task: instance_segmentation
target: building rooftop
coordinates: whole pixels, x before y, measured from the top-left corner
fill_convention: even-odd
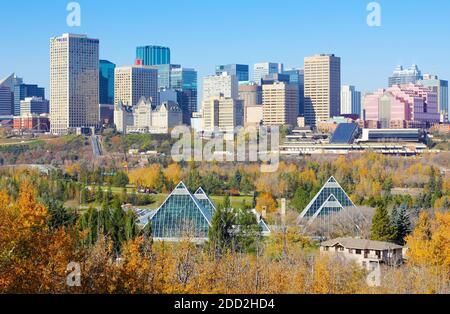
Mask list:
[[[375,241],[363,239],[354,238],[346,237],[338,238],[326,241],[321,243],[321,246],[326,247],[333,247],[339,244],[340,245],[346,248],[359,249],[363,250],[367,249],[372,250],[383,250],[400,249],[404,248],[402,246],[392,243],[379,241]]]

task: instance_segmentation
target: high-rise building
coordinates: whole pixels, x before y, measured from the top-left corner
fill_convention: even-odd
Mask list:
[[[13,115],[13,93],[11,92],[10,88],[6,86],[0,85],[0,116],[9,116]]]
[[[253,81],[257,83],[258,84],[260,84],[262,79],[263,78],[268,75],[280,73],[282,73],[284,69],[284,67],[282,63],[278,63],[266,62],[264,63],[260,63],[254,64],[253,75]]]
[[[289,75],[289,83],[298,87],[299,95],[299,115],[303,116],[304,114],[304,70],[302,69],[292,68],[294,69],[288,69],[283,71],[282,74]]]
[[[440,113],[441,119],[440,117],[441,122],[449,122],[449,104],[448,85],[448,81],[439,79],[439,77],[435,75],[431,75],[425,74],[422,80],[417,81],[417,84],[427,87],[433,88],[438,95],[438,110]]]
[[[263,125],[276,126],[289,125],[293,127],[297,125],[298,109],[298,90],[297,86],[289,84],[288,82],[276,81],[271,84],[266,84],[262,85],[263,119]]]
[[[411,83],[406,85],[396,85],[387,89],[381,89],[371,94],[367,94],[364,99],[365,121],[369,124],[378,124],[383,128],[425,128],[439,122],[438,101],[437,93],[433,89]]]
[[[183,123],[189,126],[192,115],[197,109],[197,96],[198,92],[197,81],[197,72],[191,68],[184,68],[180,66],[182,65],[167,64],[159,65],[154,67],[158,69],[158,89],[161,97],[159,102],[160,104],[165,100],[169,100],[165,98],[168,94],[168,91],[174,91],[177,93],[177,97],[176,101],[180,107],[183,113]]]
[[[415,84],[417,81],[423,79],[423,78],[422,74],[417,65],[412,65],[412,66],[408,68],[404,68],[404,67],[400,65],[395,68],[395,69],[392,76],[390,77],[389,78],[389,87],[391,87],[395,85],[399,85],[411,83]]]
[[[136,59],[140,59],[143,65],[148,66],[166,64],[171,64],[171,55],[170,48],[166,47],[150,45],[148,46],[142,46],[136,48]]]
[[[262,89],[261,85],[259,85],[253,82],[249,82],[249,83],[239,85],[239,99],[243,100],[244,107],[245,106],[249,106],[262,105]]]
[[[216,75],[221,75],[225,72],[229,74],[230,75],[235,75],[238,79],[239,82],[242,82],[249,81],[249,67],[248,65],[238,64],[229,64],[225,65],[222,65],[216,66]]]
[[[341,59],[333,54],[321,54],[305,58],[304,62],[305,67],[304,72],[305,88],[305,121],[307,125],[315,126],[317,122],[326,121],[330,118],[340,114],[341,75]]]
[[[99,123],[99,40],[89,38],[85,35],[63,34],[64,35],[50,39],[50,106],[51,132],[58,134],[66,134],[72,130],[81,127],[97,127]]]
[[[45,100],[45,89],[36,85],[24,84],[20,84],[15,86],[14,93],[14,115],[18,116],[22,114],[21,109],[21,101],[25,100],[26,98],[33,97],[38,97]]]
[[[232,133],[236,127],[243,126],[244,120],[244,113],[242,100],[230,98],[230,97],[220,96],[209,98],[203,102],[203,120],[204,124],[203,129],[208,132],[212,132],[219,130],[222,132]]]
[[[361,92],[357,91],[355,87],[350,85],[343,85],[341,89],[341,115],[354,115],[361,116]]]
[[[160,65],[156,65],[155,67],[158,71],[158,90],[167,89],[172,89],[171,82],[172,71],[176,69],[180,69],[182,65],[168,64],[162,64]]]
[[[231,75],[224,73],[221,75],[208,76],[203,79],[203,100],[208,100],[214,97],[218,97],[222,96],[226,98],[239,99],[239,86],[237,78],[235,75]]]
[[[192,114],[198,110],[198,93],[197,70],[190,68],[176,68],[171,71],[171,88],[176,90],[178,94],[177,102],[181,109],[183,114],[183,124],[190,125],[190,121]]]
[[[99,67],[100,71],[99,76],[99,98],[100,104],[114,104],[114,78],[116,65],[110,61],[104,60],[100,60],[100,64]]]
[[[48,114],[49,112],[49,104],[48,100],[46,100],[40,97],[28,97],[26,98],[20,102],[20,111],[21,115],[26,114]]]
[[[116,105],[121,103],[128,106],[134,107],[142,97],[150,97],[154,105],[158,105],[158,86],[157,69],[148,66],[138,65],[131,66],[117,67],[115,70],[115,98],[114,102]]]

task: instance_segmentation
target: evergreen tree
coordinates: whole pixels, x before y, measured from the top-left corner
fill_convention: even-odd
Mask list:
[[[395,231],[395,240],[394,242],[400,245],[405,245],[405,237],[410,234],[412,230],[411,223],[407,209],[406,204],[399,207],[395,207],[391,215],[392,226],[394,227]]]
[[[300,187],[299,187],[294,194],[294,195],[291,201],[291,206],[295,208],[298,211],[302,211],[308,204],[310,200],[309,194],[304,188]]]
[[[216,257],[220,257],[222,254],[231,249],[233,234],[233,228],[235,216],[234,212],[231,208],[228,196],[223,203],[219,206],[216,211],[212,219],[211,226],[209,230],[209,245],[210,249]]]
[[[371,236],[371,240],[383,241],[387,241],[387,242],[395,240],[396,237],[395,230],[391,223],[386,206],[382,205],[377,208],[374,216],[372,221]]]

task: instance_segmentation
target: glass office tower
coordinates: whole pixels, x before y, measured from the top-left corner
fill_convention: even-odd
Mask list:
[[[192,113],[197,111],[197,96],[198,92],[197,73],[198,72],[191,68],[179,68],[171,70],[171,88],[178,91],[178,103],[183,113],[183,124],[190,125],[190,120],[192,116]]]
[[[304,115],[304,70],[302,69],[289,69],[283,71],[282,74],[288,75],[290,84],[298,87],[299,97],[299,115],[302,116]]]
[[[145,46],[137,47],[136,52],[136,59],[140,59],[143,65],[150,66],[154,65],[169,64],[171,63],[171,55],[170,48],[166,47],[149,45],[151,46]]]
[[[239,82],[244,82],[249,81],[249,67],[248,65],[238,64],[230,64],[226,65],[220,65],[216,67],[216,75],[223,75],[221,74],[225,72],[230,75],[234,75],[237,77]]]
[[[99,98],[100,104],[114,104],[114,73],[116,65],[110,61],[104,60],[100,60],[99,71],[100,71],[99,80]]]

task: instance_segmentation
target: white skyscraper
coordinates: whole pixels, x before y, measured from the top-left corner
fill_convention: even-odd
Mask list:
[[[226,98],[239,99],[239,85],[237,77],[234,75],[229,75],[226,72],[220,75],[208,76],[204,78],[203,83],[203,101],[207,101],[215,97],[220,97],[221,95]]]
[[[66,134],[75,129],[81,127],[96,127],[99,123],[99,40],[89,38],[85,35],[65,34],[59,37],[51,38],[50,43],[50,106],[51,132],[57,134]]]
[[[341,115],[347,114],[348,115],[356,115],[361,116],[361,92],[357,91],[356,90],[354,86],[348,85],[343,85],[341,88]]]
[[[253,77],[253,81],[258,84],[262,83],[261,82],[261,79],[268,75],[274,74],[281,73],[284,71],[284,67],[282,63],[276,63],[267,62],[263,63],[260,63],[254,64]]]
[[[118,67],[115,70],[115,98],[114,102],[116,105],[121,103],[130,106],[135,106],[142,97],[151,98],[151,101],[154,106],[158,105],[158,70],[152,67],[139,65]]]

